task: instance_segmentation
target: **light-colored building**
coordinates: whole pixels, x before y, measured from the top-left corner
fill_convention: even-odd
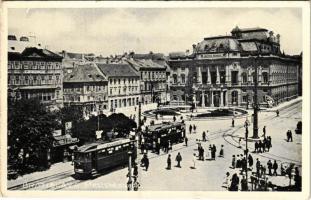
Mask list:
[[[140,82],[141,100],[142,104],[159,103],[164,103],[168,100],[166,99],[167,89],[167,82],[166,67],[157,63],[150,59],[128,59],[127,61],[140,75]]]
[[[8,51],[8,96],[10,100],[18,99],[23,98],[29,99],[30,98],[38,98],[44,103],[51,107],[51,109],[62,106],[63,88],[62,57],[46,49],[39,49],[35,47],[26,48],[20,53],[16,51]]]
[[[108,81],[108,107],[109,111],[113,111],[117,108],[122,108],[138,106],[139,102],[141,101],[140,94],[140,78],[139,73],[137,73],[135,69],[128,64],[112,64],[96,63],[97,66],[107,79]]]
[[[255,65],[258,70],[258,100],[260,104],[267,106],[270,104],[288,100],[297,97],[298,93],[298,68],[301,64],[301,59],[281,53],[280,46],[280,34],[274,36],[273,32],[266,29],[260,28],[241,29],[237,27],[232,30],[232,36],[220,36],[204,38],[204,40],[194,45],[192,54],[188,55],[184,53],[174,53],[170,54],[169,64],[171,69],[171,103],[193,103],[198,106],[205,107],[240,106],[253,103],[253,94],[255,71]]]
[[[69,71],[64,73],[63,89],[64,103],[65,106],[73,106],[80,107],[83,111],[84,115],[87,116],[91,114],[96,114],[107,109],[108,107],[108,103],[107,86],[108,82],[106,78],[101,71],[100,71],[95,63],[88,63],[84,64],[76,64],[75,68]]]

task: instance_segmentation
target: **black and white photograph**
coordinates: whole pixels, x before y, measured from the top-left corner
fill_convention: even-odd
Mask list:
[[[77,7],[64,6],[27,4],[20,6],[6,4],[6,28],[1,31],[6,49],[0,53],[6,61],[2,68],[2,77],[6,77],[1,86],[6,108],[1,124],[2,154],[2,190],[9,192],[65,191],[70,192],[96,191],[137,193],[150,191],[165,192],[223,192],[229,195],[237,191],[248,193],[261,191],[265,193],[290,192],[297,194],[311,190],[305,185],[310,179],[309,158],[309,108],[310,100],[309,69],[310,27],[306,17],[310,17],[309,4],[305,2],[279,3],[268,7],[263,2],[257,6],[231,3],[227,4],[181,4],[172,2],[153,4],[106,5],[103,3]]]

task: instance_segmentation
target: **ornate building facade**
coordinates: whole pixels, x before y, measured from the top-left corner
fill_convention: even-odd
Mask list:
[[[261,28],[241,29],[237,27],[232,30],[232,36],[221,36],[204,38],[200,43],[193,45],[193,53],[188,55],[179,53],[174,53],[170,54],[169,64],[171,68],[171,103],[186,104],[192,102],[198,106],[207,107],[240,106],[253,103],[255,70],[257,67],[258,93],[258,102],[264,106],[271,106],[283,101],[295,98],[298,94],[298,68],[301,64],[301,60],[286,55],[280,51],[280,34],[274,36],[274,32]]]
[[[38,98],[44,103],[52,107],[61,107],[63,102],[63,82],[62,61],[62,57],[48,50],[44,49],[39,49],[35,47],[30,47],[22,51],[22,53],[8,51],[8,96],[11,100],[23,98]]]

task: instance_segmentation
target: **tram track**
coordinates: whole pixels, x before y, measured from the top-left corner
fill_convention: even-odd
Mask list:
[[[298,166],[301,166],[301,161],[299,161],[291,159],[278,155],[267,152],[264,153],[259,154],[255,154],[258,155],[258,156],[266,158],[275,160],[280,161],[284,163],[294,163]],[[237,136],[234,136],[234,132],[235,133],[242,128],[244,127],[242,126],[239,127],[239,128],[235,130],[230,134],[223,133],[223,135],[222,136],[227,143],[237,148],[239,148],[238,144],[237,146],[238,141],[234,138],[241,138]],[[282,114],[283,118],[288,118],[293,115],[298,113],[297,108],[300,107],[301,102],[290,107],[283,109],[283,110]],[[272,123],[271,119],[278,118],[278,119],[281,117],[272,116],[264,119],[260,122],[267,122]],[[228,140],[227,137],[230,137],[234,142],[234,143]],[[254,148],[249,148],[250,150],[254,150]],[[285,109],[285,113],[284,111]]]
[[[68,170],[66,171],[52,175],[37,179],[28,182],[24,182],[24,183],[9,187],[8,186],[8,190],[27,190],[32,188],[35,186],[44,185],[50,183],[54,181],[62,180],[63,179],[71,176],[72,174],[72,170]]]

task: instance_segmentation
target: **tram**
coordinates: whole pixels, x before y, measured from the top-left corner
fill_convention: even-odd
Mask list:
[[[180,122],[164,122],[162,123],[149,126],[142,134],[141,138],[140,139],[140,146],[146,149],[151,150],[156,150],[158,151],[160,147],[161,148],[167,146],[170,141],[171,145],[183,142],[185,137],[185,124]]]
[[[120,166],[127,166],[129,162],[129,152],[132,151],[132,163],[136,159],[137,155],[136,144],[135,146],[136,141],[134,140],[126,139],[118,139],[111,142],[103,141],[99,141],[89,144],[84,145],[78,148],[74,153],[74,170],[76,178],[89,178],[98,173]]]

